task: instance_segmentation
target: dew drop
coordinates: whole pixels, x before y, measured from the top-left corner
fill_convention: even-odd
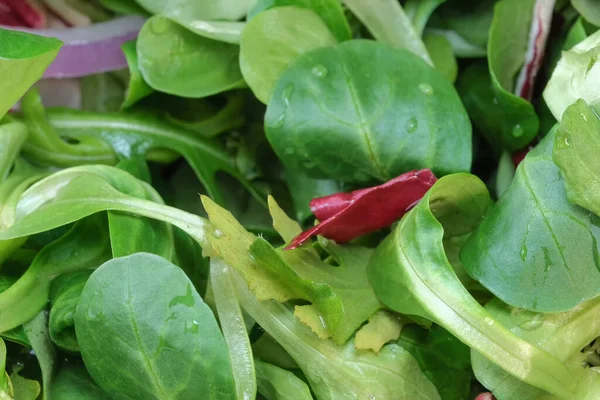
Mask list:
[[[519,138],[523,136],[524,132],[523,128],[522,127],[520,124],[516,124],[512,129],[512,134],[515,138]]]
[[[327,68],[323,65],[321,64],[319,64],[313,67],[311,72],[313,76],[320,78],[323,78],[327,76],[328,72]]]
[[[285,115],[286,115],[285,112],[283,112],[272,125],[273,128],[280,128],[284,125]]]
[[[558,149],[568,149],[571,145],[569,138],[565,136],[557,136],[555,140],[556,140],[556,145]]]
[[[194,319],[189,325],[186,324],[185,328],[185,332],[188,333],[197,333],[199,330],[199,326],[198,322]]]
[[[492,326],[495,322],[492,318],[488,317],[485,317],[484,320],[487,325]]]
[[[430,84],[426,83],[420,83],[419,86],[420,91],[426,95],[430,95],[434,94],[434,90],[432,86]]]
[[[406,124],[406,129],[408,133],[413,133],[417,130],[418,126],[418,125],[417,121],[415,117],[413,117],[409,119]]]
[[[216,238],[220,238],[225,236],[225,235],[221,230],[217,229],[215,229],[214,233],[213,231],[213,236]]]
[[[587,118],[585,114],[584,113],[580,113],[580,117],[581,116],[583,120],[587,122]]]
[[[150,28],[152,32],[159,35],[164,33],[168,31],[170,24],[169,20],[165,18],[159,17],[161,18],[155,18],[151,23]]]

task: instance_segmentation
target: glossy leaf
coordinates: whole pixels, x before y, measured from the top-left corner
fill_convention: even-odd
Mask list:
[[[131,107],[134,104],[151,94],[153,90],[146,82],[143,77],[139,68],[137,50],[137,40],[133,40],[122,45],[122,49],[127,61],[129,69],[130,80],[129,81],[128,87],[125,93],[125,99],[121,106],[123,109]]]
[[[511,374],[528,383],[545,389],[554,394],[567,397],[573,395],[576,383],[564,364],[556,358],[514,335],[500,324],[471,296],[458,279],[446,256],[443,245],[443,237],[462,236],[479,224],[491,202],[485,185],[476,177],[468,174],[455,174],[439,180],[412,211],[404,217],[389,236],[380,244],[370,261],[369,270],[369,279],[378,297],[385,305],[398,312],[426,318],[443,327],[468,346],[479,351]]]
[[[52,387],[51,396],[52,400],[111,400],[112,398],[97,385],[90,376],[82,363],[70,359],[69,362],[63,364],[58,371]]]
[[[308,385],[291,372],[271,364],[257,360],[255,362],[259,393],[268,400],[312,400],[313,398],[310,392]]]
[[[338,0],[258,0],[251,9],[248,14],[248,19],[252,19],[257,15],[271,8],[289,6],[295,6],[312,10],[323,20],[337,40],[341,42],[352,38],[350,27],[344,14],[344,10],[341,4]]]
[[[39,36],[27,33],[0,29],[0,74],[3,78],[1,87],[2,97],[0,101],[0,118],[8,111],[42,75],[45,70],[55,58],[62,44],[58,39]]]
[[[589,213],[569,203],[559,169],[552,160],[552,149],[556,135],[552,131],[544,139],[519,165],[512,183],[498,203],[492,208],[482,223],[468,240],[460,255],[464,268],[470,275],[503,301],[514,306],[541,312],[554,312],[567,310],[586,300],[596,296],[600,291],[600,273],[596,262],[598,254],[596,230],[596,223]]]
[[[137,41],[137,52],[140,71],[145,81],[155,90],[184,97],[197,98],[205,97],[245,85],[237,61],[239,48],[234,45],[210,39],[197,35],[167,18],[158,15],[149,19],[144,25],[139,34]],[[177,48],[176,52],[171,51],[173,47]]]
[[[12,399],[13,391],[11,382],[7,372],[6,371],[6,359],[7,353],[6,346],[3,340],[0,338],[0,398],[5,399]]]
[[[265,117],[266,136],[279,157],[290,168],[297,169],[315,178],[328,178],[355,182],[386,181],[408,170],[430,168],[436,175],[468,170],[471,163],[471,127],[465,111],[452,85],[441,75],[409,52],[370,41],[356,40],[343,43],[333,48],[318,49],[304,55],[282,74],[276,86]],[[369,63],[359,62],[369,58]]]
[[[283,71],[301,55],[311,50],[335,45],[337,41],[321,18],[310,9],[288,6],[286,7],[277,7],[260,13],[249,22],[243,32],[240,44],[240,65],[243,76],[257,98],[267,105],[276,82]]]
[[[93,379],[109,394],[141,399],[167,397],[177,399],[188,399],[200,393],[207,399],[235,399],[235,392],[226,345],[210,310],[204,303],[185,274],[176,266],[157,256],[144,253],[139,253],[131,256],[114,259],[104,264],[93,273],[84,288],[75,315],[76,332],[86,367]]]

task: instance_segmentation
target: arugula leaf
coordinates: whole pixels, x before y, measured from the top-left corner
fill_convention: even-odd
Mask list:
[[[268,400],[312,400],[313,398],[310,392],[308,385],[291,372],[268,363],[256,360],[255,363],[258,382],[258,391]]]
[[[84,287],[75,316],[75,327],[85,366],[96,383],[110,395],[137,398],[160,398],[189,399],[200,393],[207,399],[235,399],[235,389],[226,345],[212,313],[195,290],[192,283],[179,268],[160,257],[145,253],[138,253],[134,255],[114,259],[104,264],[94,272]]]
[[[244,78],[258,99],[264,103],[268,103],[277,80],[283,71],[302,54],[314,49],[336,45],[337,41],[321,18],[310,9],[291,6],[277,7],[260,13],[249,22],[243,32],[240,44],[240,67]]]
[[[308,9],[314,11],[325,23],[336,39],[341,42],[352,38],[352,34],[347,20],[344,14],[344,10],[341,4],[338,0],[258,0],[248,13],[248,21],[266,10],[268,10],[276,7],[295,6]]]
[[[235,88],[244,87],[244,82],[236,59],[240,48],[236,46],[197,35],[167,18],[159,15],[150,18],[143,26],[138,36],[137,45],[138,65],[144,80],[155,90],[184,97],[199,98],[208,96]],[[173,47],[177,48],[176,52],[170,51]]]
[[[57,55],[62,43],[58,39],[39,36],[27,33],[0,29],[0,74],[3,78],[1,87],[2,97],[0,101],[0,118],[4,115],[35,82],[41,78],[43,73]]]
[[[468,274],[506,303],[538,312],[554,312],[567,310],[586,300],[596,296],[600,293],[600,274],[597,263],[598,258],[596,221],[584,210],[569,203],[559,169],[552,160],[552,148],[557,136],[555,130],[548,134],[538,146],[528,154],[518,167],[511,185],[465,244],[461,254],[463,265]]]
[[[265,115],[265,130],[271,146],[287,167],[301,171],[314,178],[327,178],[353,182],[386,181],[408,170],[430,168],[437,175],[469,170],[471,163],[471,129],[468,117],[452,85],[440,74],[409,52],[367,40],[353,40],[331,48],[318,49],[303,55],[281,75],[276,85]],[[369,59],[370,63],[360,63],[365,59]]]
[[[391,234],[378,247],[369,264],[369,279],[379,299],[394,311],[426,318],[443,327],[468,346],[479,351],[511,374],[522,380],[556,395],[568,397],[573,395],[576,383],[565,365],[558,359],[513,334],[494,319],[467,291],[458,279],[446,256],[443,245],[443,237],[460,236],[472,230],[481,220],[490,205],[489,194],[484,184],[476,176],[465,174],[455,174],[440,179],[423,198],[418,205],[403,218]]]

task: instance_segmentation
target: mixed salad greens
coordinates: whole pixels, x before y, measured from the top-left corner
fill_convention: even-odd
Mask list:
[[[103,399],[442,400],[600,400],[600,2],[591,0],[47,0],[0,0],[0,399],[31,400]]]

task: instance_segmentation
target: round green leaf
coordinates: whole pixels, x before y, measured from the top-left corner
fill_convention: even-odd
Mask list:
[[[114,259],[104,264],[91,275],[82,292],[75,316],[75,327],[81,351],[87,370],[100,387],[111,395],[135,399],[194,399],[201,395],[202,399],[235,399],[235,390],[227,347],[211,311],[204,303],[183,271],[163,258],[145,253],[138,253],[131,256]]]
[[[471,126],[466,112],[455,90],[446,78],[412,53],[372,41],[353,40],[334,47],[315,50],[302,56],[280,76],[268,106],[265,123],[267,137],[278,156],[291,168],[301,170],[314,178],[330,178],[346,181],[367,182],[374,179],[385,181],[412,169],[430,168],[438,175],[470,170],[471,161]]]
[[[270,9],[259,14],[250,21],[243,32],[240,44],[240,65],[243,76],[258,99],[267,104],[274,86],[278,78],[285,69],[302,54],[314,49],[335,45],[337,42],[321,18],[311,10],[297,7],[291,6]]]
[[[139,33],[137,44],[137,52],[140,71],[145,81],[156,90],[184,97],[199,98],[208,96],[245,85],[237,62],[239,47],[234,45],[210,39],[197,35],[174,22],[162,16],[154,16],[148,20]]]

